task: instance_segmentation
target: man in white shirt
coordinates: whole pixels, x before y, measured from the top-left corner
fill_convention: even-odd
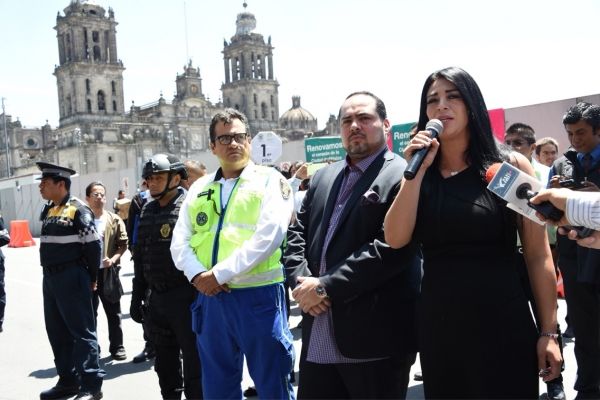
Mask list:
[[[105,210],[104,206],[106,202],[106,190],[102,182],[91,182],[86,189],[86,200],[94,215],[96,228],[101,238],[102,261],[99,267],[98,282],[98,290],[91,292],[96,320],[99,303],[101,301],[107,317],[110,343],[109,351],[114,360],[123,360],[127,358],[125,349],[123,345],[122,316],[120,301],[112,302],[104,295],[104,283],[110,268],[118,275],[120,268],[120,258],[127,248],[128,238],[124,222],[118,215]]]
[[[538,162],[532,155],[536,148],[536,139],[534,130],[531,126],[521,123],[513,123],[507,130],[505,134],[505,144],[512,147],[513,150],[525,156],[531,164],[538,180],[544,183],[546,188],[550,173],[550,167]],[[521,245],[520,236],[517,245],[517,251],[515,255],[515,265],[526,295],[531,304],[535,319],[538,320],[537,309]],[[565,398],[562,381],[563,379],[562,374],[558,377],[546,383],[548,398],[552,400],[561,400]],[[556,234],[554,228],[549,226],[548,232],[551,249],[553,252],[556,247]],[[563,341],[561,336],[558,341]]]
[[[198,298],[192,306],[192,328],[196,333],[198,349],[203,366],[203,392],[205,398],[242,398],[241,384],[243,368],[243,354],[259,395],[263,398],[295,399],[290,379],[294,364],[293,338],[288,328],[283,285],[284,278],[280,247],[284,240],[293,210],[292,190],[283,176],[273,168],[258,166],[250,161],[251,143],[250,129],[245,115],[234,109],[228,108],[213,117],[210,127],[210,148],[219,161],[220,167],[216,172],[202,178],[193,185],[180,210],[180,216],[174,229],[171,251],[174,262],[199,292]]]

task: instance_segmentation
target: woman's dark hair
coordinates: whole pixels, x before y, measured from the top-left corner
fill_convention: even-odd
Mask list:
[[[418,131],[424,130],[429,119],[427,115],[427,97],[430,87],[434,81],[441,78],[453,83],[459,91],[467,110],[468,116],[468,128],[470,132],[470,137],[466,155],[469,162],[477,169],[484,180],[486,170],[492,164],[509,159],[507,149],[499,145],[493,134],[487,108],[481,92],[477,84],[470,74],[458,67],[448,67],[432,73],[427,79],[423,87],[420,106],[420,114],[418,124]],[[434,162],[435,167],[439,164],[440,153],[439,151]]]
[[[432,83],[438,79],[445,79],[455,85],[459,91],[467,110],[470,136],[465,158],[476,170],[482,181],[482,185],[488,185],[485,176],[487,170],[492,164],[510,160],[511,149],[494,138],[486,105],[479,87],[472,77],[463,69],[456,67],[448,67],[432,73],[425,82],[422,92],[418,125],[418,131],[424,130],[429,119],[427,115],[427,96]],[[420,205],[428,195],[435,200],[438,211],[438,228],[441,228],[441,209],[444,199],[443,178],[437,171],[441,154],[439,150],[433,164],[427,169],[421,190]],[[486,190],[484,191],[491,204],[496,204],[503,213],[506,242],[505,247],[512,250],[516,239],[515,235],[516,227],[514,218],[506,207],[506,202]],[[447,240],[441,235],[442,230],[438,229],[441,241]],[[424,213],[423,207],[419,207],[418,213]]]

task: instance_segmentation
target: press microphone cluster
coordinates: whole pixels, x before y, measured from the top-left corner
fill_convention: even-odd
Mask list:
[[[515,188],[513,193],[517,199],[524,200],[529,207],[538,212],[548,219],[557,222],[563,217],[564,212],[556,207],[549,201],[544,201],[538,204],[532,204],[529,200],[538,194],[532,190],[532,185],[528,182],[522,182]],[[512,171],[507,172],[503,183],[501,178],[497,185],[500,189],[504,189],[505,196],[507,189],[510,193],[513,189],[513,182],[516,183],[516,176],[512,177]],[[575,230],[580,238],[587,237],[594,231],[588,228],[572,226],[562,226],[567,230]],[[489,184],[495,177],[502,164],[497,163],[490,166],[486,172],[486,179]],[[511,169],[518,175],[523,174],[522,172],[513,167]],[[492,191],[500,196],[501,191],[495,188]]]
[[[421,166],[426,155],[430,147],[425,147],[414,152],[413,155],[404,172],[404,178],[408,180],[413,180]],[[443,129],[443,123],[438,119],[431,119],[426,125],[425,130],[432,134],[428,138],[432,140],[438,137],[442,133]]]

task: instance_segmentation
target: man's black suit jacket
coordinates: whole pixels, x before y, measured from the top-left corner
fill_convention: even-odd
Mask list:
[[[319,277],[332,302],[332,314],[336,341],[341,354],[350,358],[382,358],[417,352],[416,321],[416,302],[420,290],[421,268],[421,256],[417,245],[412,243],[401,249],[392,249],[384,241],[383,222],[386,214],[399,190],[400,182],[406,163],[401,157],[387,150],[378,155],[356,184],[344,208],[327,250],[326,259],[327,271]],[[309,188],[295,222],[288,231],[288,245],[284,257],[288,283],[293,290],[299,276],[319,276],[319,264],[325,238],[334,206],[344,175],[344,160],[317,171],[311,179]],[[313,320],[309,314],[303,314],[303,355],[305,356]],[[371,190],[376,193],[367,200],[365,194]]]

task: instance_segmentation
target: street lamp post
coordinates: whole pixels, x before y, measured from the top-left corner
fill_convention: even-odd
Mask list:
[[[3,121],[3,129],[6,141],[6,162],[7,174],[7,178],[10,178],[10,169],[9,148],[9,139],[6,126],[6,115],[4,103],[5,98],[2,98]]]

